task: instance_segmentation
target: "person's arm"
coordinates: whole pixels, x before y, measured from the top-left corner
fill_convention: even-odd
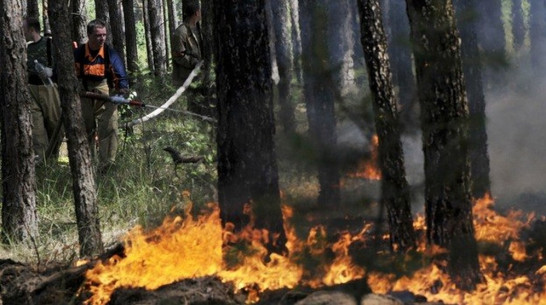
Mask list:
[[[188,41],[188,36],[189,34],[185,28],[176,31],[173,36],[172,49],[174,63],[182,66],[188,69],[192,69],[196,66],[199,61],[198,54],[191,54],[191,49],[189,49],[187,45]]]
[[[127,75],[124,64],[120,56],[112,47],[109,51],[110,61],[110,71],[112,81],[115,89],[118,90],[129,89],[129,84]]]

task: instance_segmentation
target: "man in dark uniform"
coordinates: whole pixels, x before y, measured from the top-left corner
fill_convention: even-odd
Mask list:
[[[51,48],[52,47],[51,38],[41,36],[40,31],[40,23],[38,19],[27,18],[24,23],[24,31],[26,40],[30,42],[27,46],[27,66],[29,90],[33,100],[31,111],[33,126],[32,132],[34,149],[38,162],[45,161],[46,158],[57,159],[62,136],[60,99],[56,85],[53,81],[53,60]]]

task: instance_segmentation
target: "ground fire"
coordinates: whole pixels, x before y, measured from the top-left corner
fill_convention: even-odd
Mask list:
[[[93,294],[86,304],[106,304],[116,288],[141,287],[152,290],[179,280],[215,275],[225,282],[232,282],[237,290],[246,292],[248,304],[257,301],[262,291],[303,286],[319,288],[366,277],[370,288],[377,293],[386,293],[390,291],[409,291],[424,296],[433,301],[443,301],[450,304],[546,304],[546,264],[525,272],[513,266],[501,267],[493,255],[481,255],[480,261],[485,280],[473,293],[457,290],[444,270],[445,262],[432,260],[435,253],[442,253],[441,249],[430,249],[423,239],[418,251],[432,261],[409,276],[397,277],[393,274],[386,274],[373,271],[369,272],[354,263],[349,252],[350,246],[356,242],[365,242],[373,225],[365,224],[362,230],[355,235],[344,231],[336,242],[328,243],[325,238],[326,232],[324,227],[318,226],[311,229],[306,240],[297,239],[294,227],[289,223],[294,211],[287,205],[283,206],[285,228],[288,238],[287,247],[291,253],[286,257],[275,254],[266,259],[268,252],[260,241],[264,232],[249,227],[235,237],[247,240],[251,249],[238,254],[238,265],[230,266],[224,262],[223,253],[232,250],[223,246],[225,238],[235,238],[232,233],[222,230],[218,206],[211,204],[209,212],[197,217],[192,217],[188,210],[184,216],[166,218],[160,227],[147,233],[140,227],[133,229],[125,238],[125,257],[114,256],[86,273],[87,282],[86,286]],[[504,217],[492,211],[493,200],[488,196],[475,202],[474,211],[477,240],[506,248],[515,262],[524,262],[530,259],[543,263],[542,250],[527,254],[524,243],[519,239],[520,232],[529,226],[535,216],[511,211]],[[335,257],[322,265],[314,266],[320,271],[310,274],[304,269],[301,259],[303,253],[319,257],[328,249]],[[424,230],[423,217],[418,217],[414,224],[417,230]]]

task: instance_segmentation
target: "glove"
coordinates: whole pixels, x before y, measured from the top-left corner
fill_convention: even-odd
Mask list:
[[[123,88],[116,90],[116,93],[114,94],[122,96],[126,98],[130,95],[131,92],[130,91],[128,88]]]

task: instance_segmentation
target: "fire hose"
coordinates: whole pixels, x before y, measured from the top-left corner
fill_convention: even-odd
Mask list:
[[[184,114],[190,116],[196,117],[204,121],[216,123],[215,119],[210,117],[183,110],[178,110],[165,107],[150,105],[138,100],[132,99],[128,99],[122,96],[117,95],[111,96],[93,92],[84,92],[80,93],[81,98],[82,97],[95,100],[99,100],[109,102],[118,105],[126,105],[137,108],[147,108],[157,110],[167,110],[173,112]]]

